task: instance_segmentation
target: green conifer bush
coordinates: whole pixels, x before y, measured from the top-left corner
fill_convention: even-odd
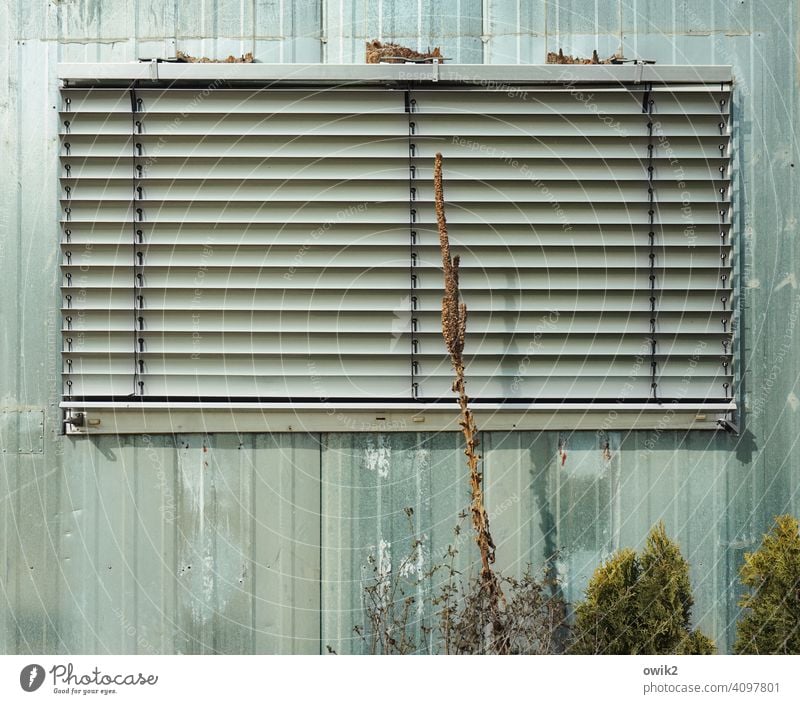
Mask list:
[[[644,550],[639,554],[628,548],[621,550],[597,568],[588,585],[585,600],[576,606],[573,639],[570,652],[578,654],[710,654],[715,652],[715,645],[706,635],[691,629],[691,610],[693,603],[688,564],[681,554],[679,546],[668,537],[663,524],[659,523],[649,533]]]
[[[739,602],[745,611],[738,624],[734,652],[742,654],[800,654],[800,531],[797,518],[787,515],[777,516],[771,530],[764,537],[760,546],[755,552],[746,554],[744,563],[740,571],[740,579],[748,591]]]

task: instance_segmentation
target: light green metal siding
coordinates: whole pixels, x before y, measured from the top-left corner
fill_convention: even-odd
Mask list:
[[[367,555],[382,541],[402,541],[402,508],[412,504],[432,543],[445,547],[459,507],[466,504],[464,469],[456,435],[439,434],[250,435],[65,439],[58,435],[58,283],[56,65],[59,61],[123,61],[180,50],[217,57],[252,51],[260,61],[361,61],[362,42],[376,35],[426,47],[439,44],[455,62],[542,62],[546,50],[609,54],[622,42],[626,55],[673,63],[732,63],[735,75],[736,232],[740,245],[740,393],[745,409],[741,436],[669,429],[608,436],[610,457],[595,433],[485,433],[488,494],[501,564],[513,569],[560,547],[567,595],[577,599],[592,569],[617,546],[640,544],[652,523],[662,517],[692,563],[697,619],[726,649],[731,643],[736,570],[777,512],[800,514],[800,439],[798,242],[798,7],[782,0],[692,1],[470,2],[420,3],[244,3],[177,3],[83,0],[67,3],[19,1],[0,5],[0,277],[0,402],[8,412],[45,412],[44,452],[5,441],[21,437],[19,424],[6,434],[0,458],[0,646],[2,652],[320,652],[328,643],[346,651],[359,606],[361,577]]]

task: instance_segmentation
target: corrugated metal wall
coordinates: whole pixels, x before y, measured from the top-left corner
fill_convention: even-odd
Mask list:
[[[541,63],[547,50],[609,54],[622,45],[626,55],[672,63],[731,63],[735,70],[736,235],[740,244],[742,392],[747,409],[741,436],[664,430],[626,434],[486,433],[484,439],[489,502],[501,566],[516,571],[559,548],[567,597],[576,599],[597,563],[620,545],[640,545],[650,525],[662,517],[692,563],[697,621],[727,648],[736,614],[735,577],[744,552],[754,546],[776,512],[800,512],[800,474],[796,444],[800,435],[798,245],[798,5],[780,0],[589,0],[525,2],[502,0],[270,1],[18,0],[0,5],[0,308],[3,317],[0,344],[0,651],[10,653],[311,652],[358,649],[351,627],[362,620],[360,597],[369,554],[396,561],[408,536],[403,508],[414,506],[415,531],[424,538],[426,561],[445,550],[467,497],[458,435],[424,433],[212,436],[68,439],[58,435],[59,357],[56,94],[55,68],[58,61],[124,61],[183,52],[216,57],[252,51],[260,62],[361,62],[364,40],[378,37],[424,48],[438,44],[454,62]]]

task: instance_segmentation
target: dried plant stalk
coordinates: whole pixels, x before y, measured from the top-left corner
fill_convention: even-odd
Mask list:
[[[500,583],[491,567],[495,560],[495,546],[490,532],[488,515],[485,508],[481,474],[479,470],[480,456],[476,450],[479,443],[477,426],[469,406],[469,399],[466,391],[465,368],[463,357],[467,316],[467,304],[460,302],[459,279],[459,257],[451,255],[444,205],[444,198],[442,178],[442,154],[436,153],[434,167],[434,184],[435,206],[444,274],[445,291],[442,303],[442,331],[455,374],[452,390],[458,395],[461,415],[460,423],[466,444],[465,452],[470,475],[471,500],[470,511],[475,537],[481,556],[481,581],[491,624],[495,621],[504,600]]]

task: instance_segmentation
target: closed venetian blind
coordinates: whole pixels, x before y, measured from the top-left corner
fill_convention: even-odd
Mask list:
[[[306,89],[63,89],[61,167],[64,394],[69,399],[296,400],[435,400],[450,397],[451,369],[440,334],[442,273],[433,206],[432,166],[436,151],[444,155],[445,191],[452,249],[461,257],[461,291],[469,309],[467,352],[468,392],[478,400],[622,402],[650,400],[721,401],[732,396],[729,94],[727,85],[598,85],[587,88],[566,84],[502,90],[449,85]]]

